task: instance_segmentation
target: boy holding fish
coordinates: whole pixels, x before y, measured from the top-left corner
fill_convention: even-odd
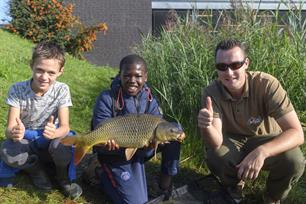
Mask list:
[[[162,117],[157,101],[146,84],[147,78],[147,68],[144,59],[137,55],[129,55],[121,59],[119,75],[113,81],[111,85],[111,90],[103,91],[97,99],[94,109],[92,123],[93,129],[97,129],[104,120],[118,116],[121,116],[133,113],[138,114],[146,113]],[[126,149],[121,147],[113,140],[109,140],[105,147],[99,146],[94,147],[94,151],[98,152],[98,159],[102,167],[101,183],[104,190],[114,203],[144,203],[148,201],[148,197],[144,163],[154,156],[154,149],[149,147],[141,148],[136,151],[130,151],[135,155],[130,155],[131,159],[129,160],[126,159]],[[176,141],[158,145],[158,151],[162,151],[161,173],[159,185],[161,191],[165,193],[166,199],[169,198],[172,191],[172,176],[177,175],[180,153],[180,143]]]
[[[35,186],[42,190],[51,190],[52,186],[47,174],[44,170],[44,164],[55,166],[56,178],[64,194],[73,198],[79,197],[82,193],[81,187],[77,184],[70,181],[69,175],[69,166],[72,155],[72,148],[65,146],[60,143],[61,138],[69,134],[69,106],[72,106],[69,88],[66,84],[56,81],[57,78],[63,74],[65,61],[64,52],[57,44],[50,42],[41,42],[34,48],[30,66],[32,71],[32,75],[31,79],[13,84],[9,90],[6,102],[9,106],[8,121],[5,135],[6,134],[7,139],[2,143],[0,151],[2,161],[8,166],[15,169],[24,171],[29,174]]]

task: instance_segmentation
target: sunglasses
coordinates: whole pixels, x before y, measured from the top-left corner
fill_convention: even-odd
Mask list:
[[[232,70],[237,70],[239,69],[245,64],[246,58],[244,60],[240,62],[238,61],[239,62],[234,62],[229,64],[221,63],[216,64],[216,69],[220,71],[226,71],[229,67]]]

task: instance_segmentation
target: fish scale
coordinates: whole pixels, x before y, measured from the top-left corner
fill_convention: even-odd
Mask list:
[[[115,140],[119,146],[125,146],[142,147],[146,141],[147,141],[153,136],[152,134],[158,123],[164,120],[158,116],[154,116],[150,115],[147,118],[147,115],[135,115],[137,114],[129,116],[123,117],[110,119],[105,122],[101,124],[101,128],[99,128],[86,136],[92,139],[87,141],[88,144],[96,143],[96,140],[99,140],[101,143],[102,137],[104,142],[111,139]],[[129,124],[128,126],[123,124]]]

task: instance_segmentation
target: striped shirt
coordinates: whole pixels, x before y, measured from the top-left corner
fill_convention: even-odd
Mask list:
[[[51,115],[53,115],[55,120],[55,125],[59,124],[57,119],[59,108],[72,106],[72,102],[68,85],[57,81],[51,85],[46,93],[42,96],[36,96],[31,87],[31,80],[26,80],[28,81],[19,82],[11,86],[9,90],[6,102],[9,106],[15,107],[20,109],[20,118],[24,125],[26,129],[43,129]]]

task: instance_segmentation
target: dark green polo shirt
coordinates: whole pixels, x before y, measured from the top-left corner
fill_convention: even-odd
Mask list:
[[[246,82],[242,97],[238,100],[233,98],[222,84],[220,80],[213,81],[204,91],[202,101],[203,108],[206,100],[206,96],[210,96],[212,99],[215,118],[221,118],[222,122],[222,132],[225,133],[242,135],[247,136],[274,135],[281,133],[281,129],[275,120],[289,112],[294,110],[292,103],[290,101],[286,92],[282,87],[279,81],[274,77],[266,73],[260,72],[246,72]]]

